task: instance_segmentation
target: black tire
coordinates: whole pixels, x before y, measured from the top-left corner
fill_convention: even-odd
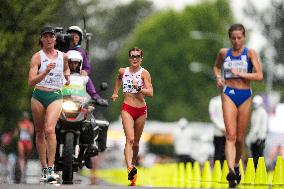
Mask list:
[[[73,184],[73,162],[74,144],[73,146],[74,140],[74,134],[72,133],[67,133],[65,137],[65,143],[63,153],[63,172],[62,176],[63,184]]]

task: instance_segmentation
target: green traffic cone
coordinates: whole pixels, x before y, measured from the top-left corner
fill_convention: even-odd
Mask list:
[[[255,185],[268,185],[268,178],[267,174],[266,167],[264,159],[264,157],[260,157],[259,156],[258,161],[255,177],[255,182],[254,180]]]
[[[203,168],[201,180],[201,187],[205,188],[209,188],[211,187],[212,175],[211,171],[210,162],[208,161],[206,161]]]
[[[229,172],[228,163],[227,165],[227,160],[225,160],[223,164],[222,172],[221,181],[221,187],[224,188],[228,188],[229,186],[229,184],[226,177],[227,177],[227,175]]]
[[[240,170],[241,177],[240,186],[242,184],[244,180],[244,174],[245,176],[244,171],[242,160],[243,159],[240,159],[239,164],[239,172]]]
[[[216,160],[214,164],[213,170],[212,181],[212,188],[220,188],[221,186],[221,179],[222,175],[221,164],[219,160]]]
[[[254,184],[255,174],[255,170],[254,165],[253,158],[248,158],[248,160],[245,173],[243,184],[246,185],[252,185]]]
[[[192,188],[200,188],[201,184],[200,182],[201,180],[201,173],[200,166],[199,162],[195,161],[193,165],[193,169],[192,182]]]
[[[192,178],[193,180],[192,175],[192,168],[193,170],[192,165],[192,164],[193,163],[189,162],[187,163],[186,164],[185,179],[185,184],[186,182],[185,187],[187,188],[191,188],[192,186]]]
[[[277,156],[276,164],[275,167],[274,171],[273,178],[272,182],[273,186],[276,185],[280,185],[284,184],[283,179],[284,181],[283,175],[284,177],[283,172],[283,161],[282,156]]]

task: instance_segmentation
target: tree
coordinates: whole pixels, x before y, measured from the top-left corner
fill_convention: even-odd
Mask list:
[[[44,2],[39,0],[32,0],[34,1],[24,0],[20,1],[13,0],[1,2],[0,11],[1,20],[0,21],[0,34],[1,38],[0,47],[1,68],[0,73],[1,89],[0,97],[1,101],[0,108],[1,109],[0,116],[0,131],[10,129],[16,126],[16,123],[22,112],[30,109],[31,88],[28,87],[27,80],[29,66],[29,62],[33,53],[38,50],[37,43],[39,36],[39,32],[42,27],[52,21],[53,17],[53,13],[61,3],[63,1],[53,0]]]
[[[149,110],[148,118],[165,121],[172,121],[184,117],[196,121],[204,121],[208,120],[208,103],[210,98],[218,93],[214,82],[207,72],[193,73],[187,68],[191,62],[199,62],[205,67],[212,70],[216,55],[223,43],[215,40],[198,40],[191,38],[190,31],[197,30],[204,32],[214,33],[224,37],[226,36],[228,26],[232,23],[232,14],[228,2],[224,0],[219,0],[215,2],[204,2],[194,6],[189,6],[181,12],[169,11],[164,11],[157,13],[146,19],[135,29],[132,38],[123,47],[119,54],[118,68],[127,66],[128,59],[127,52],[132,46],[137,46],[143,49],[144,55],[142,66],[149,70],[152,76],[154,91],[154,98],[148,100]],[[112,109],[112,115],[118,115],[120,102],[116,104]]]
[[[260,53],[263,58],[264,56],[263,68],[266,73],[267,77],[271,77],[275,89],[284,92],[284,88],[282,87],[284,79],[283,71],[284,67],[284,48],[283,44],[284,42],[284,38],[282,34],[284,33],[284,0],[270,0],[270,6],[263,9],[257,9],[256,5],[255,5],[250,1],[247,2],[248,6],[245,7],[243,11],[251,21],[253,21],[260,30],[262,35],[266,38],[266,44],[263,48]],[[270,85],[270,81],[268,81],[268,85]]]

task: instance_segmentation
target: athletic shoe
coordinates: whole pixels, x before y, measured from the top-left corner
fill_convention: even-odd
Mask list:
[[[128,169],[128,179],[129,181],[130,179],[131,183],[135,183],[137,179],[137,169],[134,167],[131,168],[130,166]]]
[[[239,184],[241,180],[241,176],[239,168],[239,166],[235,167],[234,166],[234,170],[236,175],[237,184]]]
[[[54,168],[52,167],[48,167],[47,170],[47,182],[51,183],[56,182],[56,181],[59,177],[59,175],[58,174],[54,172]]]
[[[44,167],[42,170],[40,181],[43,182],[47,181],[47,177],[48,169],[47,167]]]
[[[136,183],[134,182],[132,182],[128,185],[131,186],[136,186]]]
[[[237,177],[234,171],[235,170],[230,169],[228,174],[227,175],[227,179],[229,183],[229,188],[235,188],[237,184],[237,180],[236,179]]]

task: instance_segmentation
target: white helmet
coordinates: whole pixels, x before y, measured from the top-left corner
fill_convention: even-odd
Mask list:
[[[259,106],[263,104],[263,98],[259,95],[257,95],[253,97],[253,103],[255,106]]]
[[[80,37],[80,43],[83,39],[83,30],[78,26],[70,26],[67,31],[67,33],[74,32],[76,32]]]
[[[67,52],[68,58],[68,63],[72,61],[80,62],[79,63],[78,70],[75,70],[80,73],[82,68],[83,57],[82,56],[80,52],[75,50],[70,50]]]

